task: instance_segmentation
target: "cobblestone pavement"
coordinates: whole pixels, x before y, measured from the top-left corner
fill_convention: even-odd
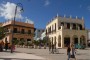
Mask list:
[[[59,49],[59,53],[57,54],[50,54],[48,49],[37,49],[23,48],[17,48],[16,51],[19,52],[27,53],[28,54],[32,54],[43,57],[44,58],[46,58],[46,60],[67,60],[67,58],[66,49]],[[87,48],[83,50],[81,49],[77,49],[76,54],[76,59],[79,60],[90,60],[90,48]]]

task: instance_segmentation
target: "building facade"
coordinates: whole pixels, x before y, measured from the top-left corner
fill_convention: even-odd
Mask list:
[[[44,31],[44,29],[36,29],[35,31],[35,35],[34,39],[36,40],[40,40],[41,39],[41,35]]]
[[[4,43],[5,41],[9,41],[7,42],[10,43],[12,42],[12,39],[15,40],[19,40],[19,41],[23,40],[25,44],[26,43],[29,41],[30,41],[34,40],[33,36],[34,38],[34,24],[32,24],[21,22],[10,20],[12,21],[8,21],[4,23],[3,23],[2,27],[3,25],[6,35],[3,39]],[[12,34],[13,35],[13,39],[12,36]],[[15,23],[14,24],[14,22],[15,22]]]
[[[56,17],[49,22],[46,26],[46,34],[49,39],[52,43],[53,44],[55,44],[57,48],[62,48],[66,47],[71,44],[73,43],[74,44],[83,44],[87,45],[87,30],[85,30],[85,26],[83,16],[82,18],[78,18],[76,15],[76,18],[72,18],[71,16],[69,17],[65,17],[67,16],[62,17],[57,15]]]
[[[88,43],[90,43],[90,28],[88,31]]]

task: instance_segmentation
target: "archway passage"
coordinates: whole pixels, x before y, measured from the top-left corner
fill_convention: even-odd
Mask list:
[[[85,36],[81,36],[80,39],[80,43],[81,45],[86,44],[85,40]]]
[[[65,37],[64,40],[64,47],[68,47],[66,46],[70,45],[70,37]]]
[[[78,37],[74,38],[74,44],[78,44],[78,38],[76,38]]]
[[[72,38],[72,42],[70,42],[74,44],[74,45],[78,44],[78,36],[76,35],[75,34]]]

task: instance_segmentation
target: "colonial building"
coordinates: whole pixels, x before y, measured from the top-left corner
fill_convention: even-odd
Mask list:
[[[87,30],[85,28],[84,18],[82,17],[83,18],[78,18],[77,15],[74,19],[72,16],[68,17],[65,16],[63,17],[57,15],[56,17],[49,22],[46,26],[46,34],[49,38],[49,40],[53,43],[51,44],[56,44],[57,49],[58,48],[62,48],[66,47],[70,44],[72,43],[75,44],[83,44],[87,45]]]
[[[90,43],[90,30],[88,30],[88,43]]]
[[[12,19],[11,21],[7,21],[7,22],[3,23],[3,25],[2,25],[3,26],[6,34],[5,38],[3,38],[3,41],[5,42],[7,39],[8,43],[11,43],[12,40],[12,37],[13,37],[13,40],[18,40],[21,41],[21,40],[24,40],[24,43],[27,43],[28,41],[31,41],[34,40],[33,36],[34,37],[34,24],[26,23],[24,22],[13,21]],[[12,36],[13,35],[13,36]]]

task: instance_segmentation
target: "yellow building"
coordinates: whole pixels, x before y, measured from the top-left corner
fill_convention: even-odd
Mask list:
[[[72,43],[75,44],[83,44],[87,45],[87,30],[85,29],[84,18],[82,17],[83,18],[78,18],[77,16],[74,18],[71,17],[71,16],[67,18],[66,16],[62,17],[57,15],[56,17],[49,22],[46,26],[46,34],[49,38],[50,41],[53,42],[54,45],[56,42],[56,47],[58,48],[62,48],[66,47]]]
[[[34,35],[34,24],[27,23],[15,21],[15,25],[13,27],[14,21],[13,20],[9,21],[8,21],[4,23],[3,23],[2,27],[3,26],[6,34],[5,38],[3,38],[4,43],[7,39],[8,43],[11,43],[12,41],[12,31],[13,33],[13,40],[24,40],[25,42],[23,43],[27,43],[28,41],[32,41],[34,38],[33,39]]]

